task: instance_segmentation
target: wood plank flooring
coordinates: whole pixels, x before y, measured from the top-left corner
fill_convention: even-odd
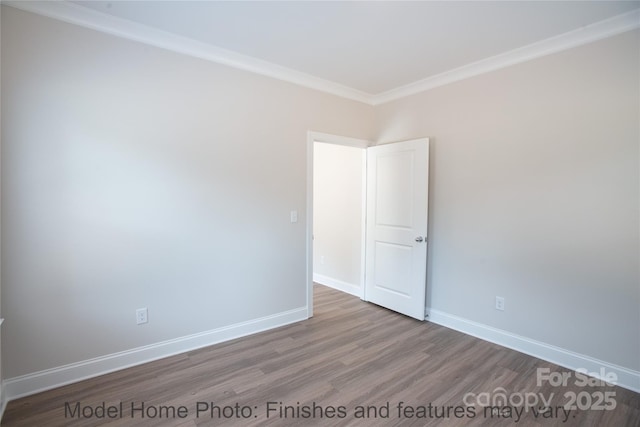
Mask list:
[[[34,426],[228,426],[420,426],[429,425],[462,426],[470,425],[601,426],[640,426],[640,394],[612,386],[579,386],[572,371],[428,322],[420,322],[362,301],[355,297],[321,286],[315,286],[315,316],[309,320],[84,381],[10,402],[2,420],[3,427]],[[564,393],[576,393],[580,407],[589,408],[606,393],[613,393],[600,406],[616,406],[613,410],[573,410],[567,415],[562,410],[568,399]],[[554,387],[547,381],[537,386],[537,368],[548,368],[550,372],[571,375],[567,386]],[[502,393],[512,400],[493,413],[480,405],[487,396]],[[526,411],[520,399],[550,399],[551,411],[541,411],[542,401]],[[105,417],[100,406],[113,407]]]

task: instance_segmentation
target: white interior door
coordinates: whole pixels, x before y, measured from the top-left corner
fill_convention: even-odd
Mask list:
[[[365,300],[423,321],[425,312],[427,245],[428,175],[428,138],[418,139],[367,148],[367,206],[366,247]]]

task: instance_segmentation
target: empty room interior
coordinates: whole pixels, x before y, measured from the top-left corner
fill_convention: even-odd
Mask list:
[[[640,426],[640,1],[422,2],[0,1],[1,138],[0,415],[2,426],[416,425],[565,425]]]

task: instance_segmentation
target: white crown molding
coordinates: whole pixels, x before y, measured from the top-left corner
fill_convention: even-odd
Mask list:
[[[116,36],[236,68],[273,78],[371,105],[372,95],[346,86],[266,61],[241,54],[192,39],[103,13],[64,1],[27,1],[3,0],[2,3],[15,8]]]
[[[496,70],[538,58],[609,37],[628,31],[640,28],[640,8],[630,12],[615,16],[611,18],[516,49],[451,70],[373,96],[372,105],[378,105],[422,92],[434,88]]]
[[[623,14],[507,52],[488,58],[375,95],[371,94],[285,67],[154,28],[106,14],[65,1],[30,1],[0,0],[4,4],[26,11],[124,38],[266,76],[371,105],[378,105],[451,83],[558,52],[626,32],[640,27],[640,8]]]

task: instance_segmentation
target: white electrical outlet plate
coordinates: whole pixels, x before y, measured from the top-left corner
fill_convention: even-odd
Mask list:
[[[148,321],[148,313],[147,308],[141,308],[136,310],[136,322],[138,325],[147,323]]]
[[[495,307],[497,310],[504,311],[505,301],[503,297],[496,296],[495,305]]]
[[[290,219],[291,223],[296,223],[298,220],[298,214],[297,210],[292,210],[290,213]]]

